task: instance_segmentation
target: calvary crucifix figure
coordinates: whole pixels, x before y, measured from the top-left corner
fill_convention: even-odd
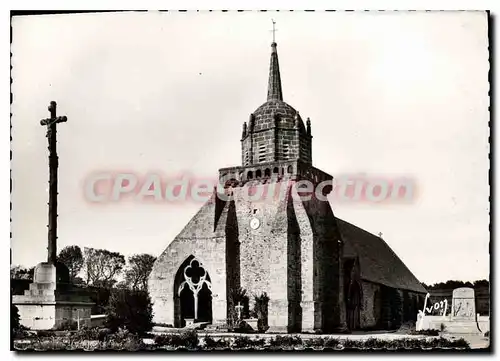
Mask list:
[[[50,118],[41,120],[40,123],[43,126],[47,126],[47,132],[49,156],[49,196],[48,227],[48,255],[47,262],[56,266],[57,250],[57,210],[58,166],[56,131],[56,123],[67,122],[67,116],[57,116],[56,111],[57,105],[55,101],[51,101],[48,109],[50,113]]]

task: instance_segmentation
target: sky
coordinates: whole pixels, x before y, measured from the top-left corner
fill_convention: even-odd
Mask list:
[[[195,202],[148,202],[132,201],[93,203],[86,200],[84,189],[88,177],[96,172],[129,172],[140,175],[156,173],[171,177],[186,173],[215,179],[219,168],[241,165],[240,143],[242,124],[266,99],[270,51],[272,19],[276,20],[278,49],[284,100],[311,120],[313,139],[313,166],[333,175],[358,174],[388,178],[406,177],[415,181],[418,191],[413,202],[391,203],[330,202],[335,215],[382,237],[422,283],[433,283],[452,279],[468,281],[489,278],[488,93],[488,52],[487,17],[485,12],[245,12],[127,13],[25,16],[12,19],[12,180],[12,263],[31,267],[46,259],[47,233],[48,167],[46,131],[38,121],[49,116],[47,106],[52,99],[58,102],[58,114],[68,116],[68,122],[58,125],[59,181],[58,248],[70,245],[108,249],[125,254],[150,253],[158,257],[202,205]]]

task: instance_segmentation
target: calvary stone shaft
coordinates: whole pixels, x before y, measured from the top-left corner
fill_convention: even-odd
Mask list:
[[[55,101],[51,101],[48,109],[50,112],[50,118],[41,120],[41,125],[47,126],[47,132],[49,156],[49,185],[48,236],[48,263],[55,265],[57,256],[57,209],[58,167],[57,145],[56,134],[56,124],[62,122],[67,122],[67,116],[57,117],[56,112],[57,105]]]

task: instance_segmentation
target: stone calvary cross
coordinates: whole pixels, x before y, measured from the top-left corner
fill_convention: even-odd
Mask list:
[[[57,149],[56,130],[57,123],[66,122],[68,117],[64,116],[57,116],[56,111],[57,105],[55,101],[51,101],[48,109],[50,113],[50,118],[41,120],[40,123],[43,126],[47,126],[47,132],[49,156],[49,185],[48,236],[48,257],[47,259],[48,263],[55,265],[56,263],[57,251],[57,215],[58,163]]]
[[[235,306],[235,307],[237,311],[238,315],[238,320],[241,320],[241,316],[242,310],[244,307],[239,301],[237,306]]]

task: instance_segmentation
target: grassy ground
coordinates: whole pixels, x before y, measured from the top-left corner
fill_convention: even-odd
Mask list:
[[[236,350],[255,349],[278,350],[302,350],[306,349],[321,350],[325,348],[332,350],[359,349],[399,349],[422,349],[429,350],[437,348],[459,349],[464,350],[470,348],[483,348],[488,346],[489,339],[481,336],[455,335],[445,335],[435,336],[398,334],[394,332],[383,333],[377,332],[369,332],[344,335],[286,334],[282,335],[266,334],[208,333],[203,331],[175,332],[152,335],[145,337],[138,337],[125,331],[99,336],[99,340],[93,338],[100,333],[92,330],[74,333],[69,333],[65,336],[55,335],[34,336],[28,339],[15,340],[14,345],[16,349],[25,350],[118,350],[128,351],[149,350],[174,350],[178,348],[194,350],[222,350],[229,349]]]

